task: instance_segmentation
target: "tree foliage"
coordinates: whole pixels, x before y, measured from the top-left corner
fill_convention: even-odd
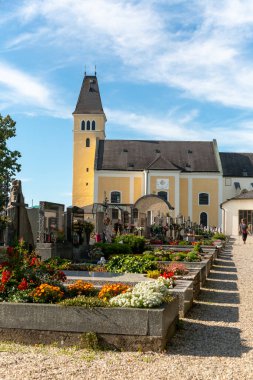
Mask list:
[[[21,156],[20,152],[15,150],[11,151],[8,147],[8,140],[16,136],[16,127],[15,129],[16,122],[8,115],[4,118],[0,113],[0,213],[6,205],[11,184],[11,181],[14,179],[16,172],[20,172],[21,166],[18,162],[18,160]]]

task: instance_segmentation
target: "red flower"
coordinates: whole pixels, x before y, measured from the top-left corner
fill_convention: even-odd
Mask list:
[[[38,260],[37,261],[37,257],[32,257],[31,262],[30,260],[30,265],[31,267],[37,264]]]
[[[171,278],[174,276],[174,272],[170,271],[171,272],[164,272],[161,276],[166,279]]]
[[[9,280],[11,276],[11,271],[7,270],[4,270],[2,273],[2,278],[1,280],[2,284],[6,284]]]
[[[20,283],[17,288],[20,290],[26,290],[28,288],[28,284],[26,279],[24,277]]]
[[[59,280],[63,281],[64,282],[67,278],[64,272],[62,271],[58,271],[56,274],[56,278]]]
[[[5,290],[5,286],[6,285],[2,284],[0,286],[0,292],[4,292]]]

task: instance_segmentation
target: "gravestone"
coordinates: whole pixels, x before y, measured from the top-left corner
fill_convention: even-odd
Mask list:
[[[7,207],[7,215],[10,221],[8,228],[7,237],[7,244],[11,243],[22,238],[27,244],[34,246],[34,240],[30,223],[28,217],[26,208],[27,204],[25,204],[24,197],[22,191],[21,180],[13,180],[10,195],[9,203]]]

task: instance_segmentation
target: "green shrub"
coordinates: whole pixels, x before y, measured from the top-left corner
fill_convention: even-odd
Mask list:
[[[142,255],[142,257],[145,257],[145,259],[149,259],[153,261],[156,260],[156,255],[155,257],[154,252],[150,251],[144,251]]]
[[[44,263],[47,264],[48,264],[52,267],[56,269],[63,270],[67,270],[71,264],[71,260],[65,259],[58,257],[53,257],[55,258],[50,258],[45,260]]]
[[[179,241],[178,245],[182,246],[187,245],[191,245],[191,242],[183,240],[181,241]]]
[[[170,261],[170,257],[171,251],[170,251],[163,249],[155,249],[154,252],[155,260],[160,261]]]
[[[177,252],[170,254],[169,257],[171,261],[184,261],[187,255],[187,253],[181,252]]]
[[[201,243],[199,242],[197,243],[195,243],[192,251],[195,252],[202,253],[203,251],[203,249],[201,247]]]
[[[133,253],[141,253],[144,251],[145,243],[145,238],[143,237],[132,235],[120,235],[115,238],[115,242],[117,243],[122,242],[130,247]]]
[[[23,291],[17,290],[12,293],[10,292],[8,295],[8,302],[21,303],[28,303],[33,301],[31,294],[31,290],[30,289],[28,290],[21,290]]]
[[[203,240],[202,240],[201,244],[205,246],[210,245],[210,247],[213,243],[213,240],[209,239],[205,239]]]
[[[171,261],[186,261],[190,262],[195,261],[201,261],[201,256],[197,253],[199,252],[190,251],[192,252],[176,252],[172,254],[170,254],[170,257]]]
[[[78,296],[74,298],[68,298],[64,300],[59,303],[62,306],[76,306],[88,308],[101,307],[110,307],[110,304],[107,302],[97,297],[92,297]]]
[[[201,261],[201,256],[196,252],[193,251],[188,253],[187,254],[185,258],[185,261],[192,262],[197,262]]]
[[[157,265],[153,259],[149,257],[148,258],[144,256],[132,256],[126,255],[128,256],[116,256],[112,257],[106,265],[107,270],[112,272],[121,273],[127,272],[132,273],[146,273],[150,270],[152,270],[157,269]]]
[[[153,256],[154,255],[154,251],[152,250],[147,250],[143,252],[142,255],[149,255]]]
[[[106,259],[107,259],[112,255],[122,255],[131,254],[132,252],[131,248],[130,246],[126,244],[122,244],[117,242],[113,243],[96,243],[95,246],[96,248],[100,248],[102,251]]]
[[[214,234],[212,239],[215,240],[226,240],[226,235],[222,233],[216,233]]]

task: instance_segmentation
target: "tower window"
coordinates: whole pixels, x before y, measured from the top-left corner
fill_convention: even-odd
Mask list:
[[[85,123],[84,119],[81,123],[81,130],[84,131],[85,129]]]
[[[111,203],[120,203],[121,201],[121,196],[120,192],[116,191],[112,191],[114,192],[111,192]]]
[[[93,119],[92,124],[92,130],[95,130],[95,121]]]
[[[90,139],[88,137],[86,140],[86,147],[90,147]]]
[[[86,168],[86,172],[89,172],[89,168]]]
[[[86,129],[89,130],[90,130],[90,121],[87,121],[87,125]]]
[[[209,203],[209,194],[205,193],[200,193],[199,196],[199,205],[208,205]]]

